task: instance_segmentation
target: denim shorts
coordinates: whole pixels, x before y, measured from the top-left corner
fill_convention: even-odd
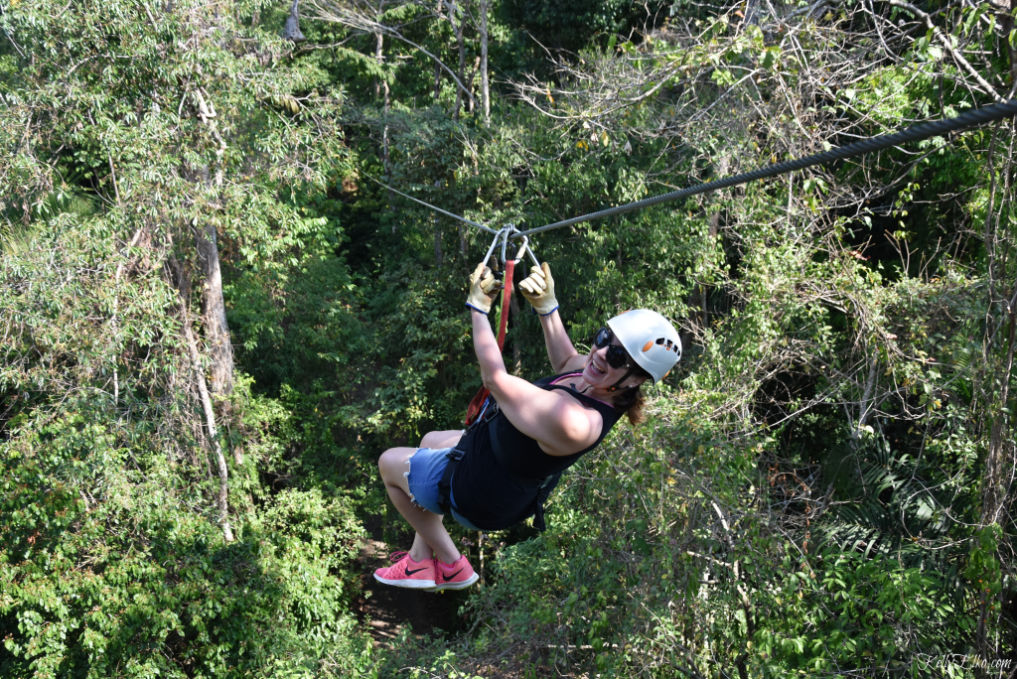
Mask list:
[[[449,462],[448,454],[451,448],[438,449],[420,448],[408,460],[409,470],[405,472],[412,501],[419,507],[436,514],[444,514],[439,505],[439,483]],[[469,530],[480,530],[459,513],[456,509],[455,502],[450,489],[451,516],[459,523]]]

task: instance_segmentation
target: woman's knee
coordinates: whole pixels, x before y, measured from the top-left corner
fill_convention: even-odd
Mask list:
[[[378,461],[379,470],[382,479],[388,482],[401,477],[408,469],[408,462],[409,456],[416,450],[412,448],[398,447],[388,449],[381,454]]]

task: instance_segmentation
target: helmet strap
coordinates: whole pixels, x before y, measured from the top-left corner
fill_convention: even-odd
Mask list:
[[[634,374],[637,368],[630,364],[627,372],[618,380],[614,384],[607,388],[607,392],[614,392],[618,391],[622,389],[621,384]],[[633,387],[627,387],[630,388],[635,388]]]

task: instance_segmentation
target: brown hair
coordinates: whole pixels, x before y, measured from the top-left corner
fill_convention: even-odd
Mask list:
[[[643,412],[643,406],[646,398],[639,387],[634,387],[626,392],[616,403],[617,408],[624,409],[631,425],[637,425],[645,420],[645,416]]]
[[[638,425],[646,419],[642,409],[646,399],[641,392],[641,384],[627,389],[617,394],[613,399],[613,404],[617,409],[625,411],[631,425]],[[623,381],[630,376],[641,377],[645,381],[652,381],[652,376],[644,369],[634,362],[629,362],[629,372],[619,381]]]
[[[641,385],[624,390],[613,399],[614,407],[624,411],[629,420],[630,424],[636,425],[646,420],[643,411],[643,406],[645,402],[645,397],[641,390]],[[646,380],[652,380],[652,377],[647,372],[637,365],[632,365],[632,374],[638,377],[642,377]]]

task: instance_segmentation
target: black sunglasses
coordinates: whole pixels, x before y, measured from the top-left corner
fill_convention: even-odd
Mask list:
[[[607,346],[606,357],[607,363],[613,368],[618,369],[630,364],[630,358],[626,350],[620,345],[611,343],[614,336],[611,330],[606,327],[602,327],[597,333],[593,340],[594,346],[598,349]]]

